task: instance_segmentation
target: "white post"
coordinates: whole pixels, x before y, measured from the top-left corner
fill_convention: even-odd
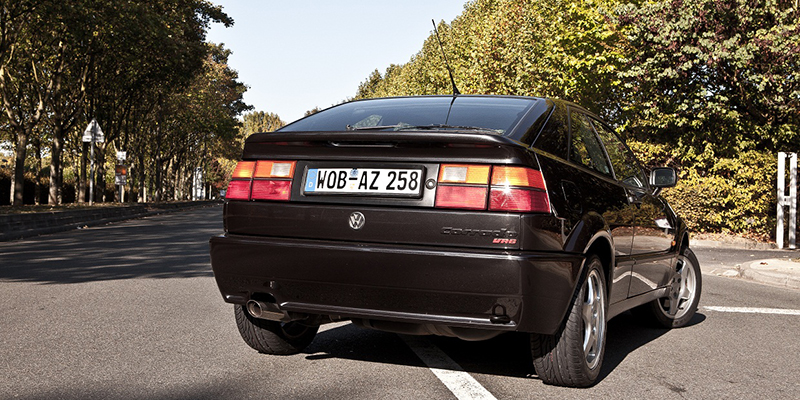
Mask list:
[[[95,169],[95,151],[96,131],[95,127],[96,123],[93,119],[91,125],[91,135],[90,170],[89,193],[89,206],[93,205],[94,199],[94,191]]]
[[[789,216],[789,232],[788,236],[789,244],[789,249],[796,249],[796,233],[797,211],[797,153],[791,153],[790,164],[790,188],[789,203],[788,205],[790,209]]]
[[[790,153],[778,152],[778,175],[777,184],[778,188],[777,197],[777,214],[776,243],[779,249],[784,248],[784,230],[785,218],[784,207],[789,206],[789,229],[788,242],[790,249],[796,249],[797,209],[797,153]],[[790,179],[789,196],[786,195],[786,182],[785,178],[786,168],[786,157],[790,157]]]
[[[784,245],[784,219],[783,200],[785,193],[785,152],[778,152],[778,159],[777,184],[777,215],[776,238],[776,244],[779,249],[783,249]]]

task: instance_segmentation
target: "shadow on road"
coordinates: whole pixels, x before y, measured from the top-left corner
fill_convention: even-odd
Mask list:
[[[520,333],[508,333],[487,341],[469,342],[453,338],[430,336],[429,340],[444,351],[466,371],[471,373],[522,378],[535,378],[536,374],[530,353],[529,335]],[[321,332],[306,350],[308,360],[318,360],[332,358],[423,367],[424,365],[407,347],[403,341],[395,334],[359,328],[350,324]],[[643,346],[658,339],[670,331],[666,329],[646,326],[628,312],[618,316],[609,322],[606,353],[598,383],[612,373],[616,367],[620,365],[627,356]],[[689,325],[697,325],[705,320],[705,315],[697,313]]]
[[[180,278],[204,276],[212,276],[210,265],[208,241],[211,236],[222,233],[222,207],[217,206],[182,212],[165,214],[113,224],[10,242],[0,243],[0,280],[49,284],[77,283],[121,279],[146,278]]]

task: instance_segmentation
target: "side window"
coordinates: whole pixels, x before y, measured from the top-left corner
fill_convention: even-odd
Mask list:
[[[618,137],[597,121],[592,121],[597,132],[605,145],[608,156],[611,161],[617,179],[627,185],[640,188],[645,188],[647,182],[633,155],[630,151],[618,138]]]
[[[590,123],[586,116],[580,113],[572,111],[570,115],[571,148],[569,157],[571,161],[581,164],[607,175],[611,175],[611,171],[600,143],[595,135]]]
[[[560,105],[556,105],[551,116],[550,116],[546,126],[535,140],[533,146],[544,151],[558,156],[562,158],[568,158],[567,151],[567,139],[569,135],[568,128],[568,115],[565,107]]]

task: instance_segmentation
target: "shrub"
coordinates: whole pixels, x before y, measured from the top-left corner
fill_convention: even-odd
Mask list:
[[[729,233],[750,236],[769,237],[775,229],[776,188],[777,161],[775,155],[761,151],[748,151],[740,153],[734,158],[715,158],[708,153],[691,160],[684,160],[666,145],[637,142],[631,142],[631,148],[640,158],[647,167],[668,165],[678,169],[680,178],[675,188],[665,190],[663,195],[674,209],[684,218],[691,230],[703,233]]]

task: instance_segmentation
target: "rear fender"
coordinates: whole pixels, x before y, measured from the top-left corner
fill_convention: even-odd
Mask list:
[[[590,212],[585,214],[581,220],[576,224],[568,235],[565,241],[563,250],[567,252],[585,254],[590,249],[592,244],[600,237],[605,237],[609,243],[613,243],[613,239],[611,239],[610,230],[608,225],[600,214],[594,212]]]
[[[590,254],[597,254],[603,264],[606,281],[607,296],[610,294],[612,280],[610,275],[616,262],[615,259],[614,242],[610,232],[610,228],[600,214],[591,212],[584,215],[583,219],[578,222],[570,233],[566,241],[564,250],[573,253],[580,253],[584,255],[584,259],[580,267],[577,271],[577,275],[573,277],[574,284],[574,291],[578,291],[587,273],[586,268],[586,262]]]

